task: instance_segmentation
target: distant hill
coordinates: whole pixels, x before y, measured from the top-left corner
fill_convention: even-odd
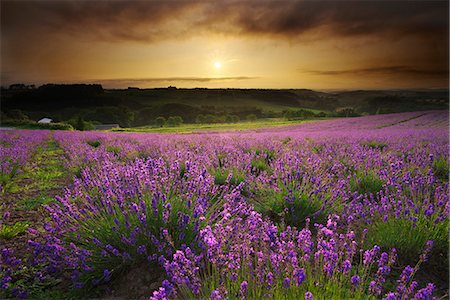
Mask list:
[[[263,89],[205,89],[201,88],[191,89],[164,88],[144,89],[133,88],[118,90],[105,90],[99,85],[63,85],[47,84],[38,88],[22,85],[15,85],[11,88],[1,90],[1,103],[2,119],[16,115],[17,111],[33,119],[50,117],[58,121],[65,121],[81,116],[86,120],[95,121],[99,123],[118,123],[122,126],[137,126],[151,124],[158,117],[181,116],[185,122],[195,122],[199,115],[212,115],[217,116],[234,115],[242,119],[250,115],[258,117],[280,117],[288,110],[305,109],[331,116],[343,109],[349,109],[355,114],[370,114],[439,109],[448,109],[449,90],[422,90],[352,91],[328,93],[304,89],[285,89],[281,90]]]

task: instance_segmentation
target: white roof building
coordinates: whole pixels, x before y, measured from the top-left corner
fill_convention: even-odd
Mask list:
[[[52,119],[48,118],[42,118],[42,119],[37,122],[40,123],[51,123],[52,121]]]

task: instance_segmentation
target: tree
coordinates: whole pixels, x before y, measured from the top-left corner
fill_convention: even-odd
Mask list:
[[[240,121],[240,117],[237,115],[231,115],[231,121],[234,123],[236,123]]]
[[[250,115],[246,115],[248,116],[246,117],[248,121],[255,121],[257,118],[255,114],[248,114]]]
[[[75,125],[76,126],[74,126],[76,130],[84,131],[85,129],[85,123],[81,115],[79,115],[76,120]]]
[[[196,119],[196,123],[200,124],[205,123],[205,116],[202,114],[198,114],[200,115],[197,115]]]
[[[22,112],[21,110],[17,109],[12,109],[7,112],[7,114],[11,119],[22,120],[29,120],[29,117]]]
[[[172,116],[167,119],[167,125],[170,126],[179,126],[183,123],[183,119],[179,116]]]
[[[163,127],[165,125],[166,121],[166,119],[164,117],[160,116],[161,117],[157,117],[155,121],[156,125],[159,127]]]
[[[206,116],[205,114],[204,123],[212,124],[210,123],[215,123],[216,119],[216,117],[215,116],[211,114],[207,114]]]

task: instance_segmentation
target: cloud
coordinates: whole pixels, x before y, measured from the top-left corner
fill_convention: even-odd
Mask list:
[[[26,34],[32,32],[53,33],[106,41],[131,41],[151,43],[163,40],[185,38],[206,34],[216,34],[234,36],[270,37],[292,40],[299,40],[310,34],[325,38],[332,36],[356,36],[379,35],[395,37],[410,35],[425,37],[439,37],[448,40],[448,1],[271,1],[85,1],[8,1],[2,0],[1,5],[2,29],[5,34],[13,34],[19,32]]]
[[[449,69],[421,69],[408,66],[384,66],[382,67],[377,67],[363,68],[340,70],[299,70],[303,73],[308,73],[318,75],[332,76],[349,75],[357,76],[358,75],[364,76],[381,75],[401,75],[436,77],[444,78],[448,77]]]
[[[233,77],[172,77],[150,78],[129,78],[107,79],[85,80],[82,82],[95,83],[99,83],[108,86],[129,86],[147,84],[161,83],[182,82],[213,82],[236,81],[258,79],[259,77],[237,76]]]

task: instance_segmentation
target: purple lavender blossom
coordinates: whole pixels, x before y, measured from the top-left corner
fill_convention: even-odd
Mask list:
[[[284,278],[283,280],[283,284],[282,282],[284,288],[289,289],[290,287],[290,279],[288,278]]]
[[[248,287],[248,285],[247,281],[243,281],[240,286],[240,291],[242,295],[246,295]]]
[[[357,275],[355,275],[351,277],[351,281],[352,285],[354,285],[356,287],[359,285],[360,281],[360,277]]]

